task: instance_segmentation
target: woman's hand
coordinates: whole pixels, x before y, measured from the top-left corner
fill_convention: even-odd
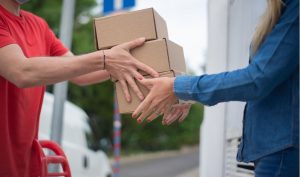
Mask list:
[[[177,104],[172,106],[172,108],[170,112],[164,115],[162,122],[163,125],[169,125],[176,121],[177,119],[180,123],[183,122],[188,115],[191,107],[191,103],[183,103],[181,104]]]
[[[139,38],[126,43],[121,44],[110,49],[104,51],[105,55],[105,69],[110,73],[113,78],[118,80],[120,83],[127,101],[130,102],[131,98],[127,84],[131,85],[130,86],[140,99],[143,100],[144,96],[137,85],[134,79],[140,80],[144,78],[137,70],[142,70],[154,77],[158,77],[160,75],[156,71],[136,59],[130,54],[130,50],[140,46],[144,44],[146,38]]]
[[[163,77],[160,78],[148,79],[137,80],[142,84],[144,85],[151,90],[145,99],[138,107],[131,116],[136,119],[138,115],[140,115],[137,120],[139,124],[140,123],[147,117],[147,121],[149,122],[153,120],[157,117],[162,114],[166,114],[171,111],[172,105],[176,104],[177,100],[175,95],[173,91],[173,85],[175,78]]]

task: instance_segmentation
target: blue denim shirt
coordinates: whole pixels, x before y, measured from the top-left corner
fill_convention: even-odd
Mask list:
[[[269,154],[279,151],[288,147],[299,147],[299,0],[286,0],[281,17],[273,29],[266,37],[256,54],[251,58],[251,62],[247,67],[230,72],[225,72],[217,74],[197,76],[180,76],[175,79],[174,86],[174,90],[177,97],[184,100],[194,100],[210,106],[221,102],[234,101],[242,101],[247,102],[244,115],[243,135],[239,148],[237,160],[247,162],[252,161]]]

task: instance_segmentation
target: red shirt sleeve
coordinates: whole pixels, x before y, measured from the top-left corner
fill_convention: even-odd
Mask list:
[[[60,40],[56,37],[54,33],[50,28],[46,22],[45,21],[46,29],[46,38],[49,45],[50,51],[50,56],[61,56],[65,54],[70,50],[66,48]]]
[[[17,43],[11,35],[8,27],[7,24],[6,25],[4,21],[0,16],[0,48],[1,48],[10,44],[15,44]]]

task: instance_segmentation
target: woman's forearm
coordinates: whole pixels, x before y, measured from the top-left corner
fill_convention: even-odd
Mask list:
[[[222,102],[229,101],[248,101],[262,98],[268,95],[273,89],[286,80],[295,72],[298,70],[299,64],[299,15],[295,7],[288,7],[292,10],[286,12],[281,18],[289,20],[281,20],[273,29],[262,44],[257,53],[252,57],[252,61],[249,66],[235,71],[219,73],[220,74],[204,75],[199,77],[193,76],[184,76],[176,78],[174,85],[174,89],[177,97],[187,100],[194,100],[202,102],[203,104],[212,105]]]
[[[254,81],[247,72],[247,68],[230,72],[225,72],[217,74],[197,76],[178,76],[174,82],[174,91],[176,95],[179,99],[186,100],[192,100],[200,102],[205,105],[214,105],[221,102],[232,101],[247,101],[259,97],[261,92],[259,88]]]

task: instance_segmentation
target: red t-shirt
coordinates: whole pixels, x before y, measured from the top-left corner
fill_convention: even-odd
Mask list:
[[[39,119],[43,97],[44,96],[45,86],[41,86],[30,88],[19,88],[0,75],[0,177],[37,177],[40,169],[37,159],[37,155],[32,148],[32,143],[35,138],[37,138],[38,133]],[[11,44],[18,44],[21,48],[25,56],[29,58],[39,56],[60,56],[68,52],[68,51],[56,37],[43,19],[25,11],[21,11],[19,16],[15,16],[0,5],[0,48],[4,47]]]

